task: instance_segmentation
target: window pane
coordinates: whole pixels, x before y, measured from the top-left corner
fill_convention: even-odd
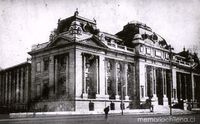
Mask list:
[[[41,71],[41,63],[39,61],[36,66],[36,71],[39,72]]]

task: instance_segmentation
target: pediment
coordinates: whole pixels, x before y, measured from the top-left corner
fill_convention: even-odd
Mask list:
[[[80,41],[78,42],[84,44],[91,46],[98,47],[102,47],[109,48],[107,46],[98,39],[94,37],[91,37],[91,38]]]
[[[68,44],[74,42],[84,44],[95,47],[104,47],[108,48],[105,44],[100,41],[97,37],[91,35],[87,35],[86,37],[86,34],[83,38],[83,36],[79,37],[81,36],[72,37],[68,37],[64,36],[56,38],[55,40],[50,43],[49,43],[47,47],[61,46],[62,45]]]
[[[72,39],[68,38],[60,37],[58,38],[57,38],[48,45],[47,47],[59,46],[73,42],[72,41]]]

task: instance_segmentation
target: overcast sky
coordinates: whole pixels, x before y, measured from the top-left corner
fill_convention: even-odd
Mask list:
[[[184,47],[189,48],[200,49],[200,1],[198,0],[0,0],[0,16],[1,14],[0,23],[0,67],[5,68],[26,61],[26,57],[31,57],[27,54],[31,49],[31,45],[40,43],[47,42],[49,38],[50,31],[57,27],[57,22],[59,18],[63,19],[73,15],[77,7],[79,11],[79,15],[91,19],[95,18],[97,21],[97,27],[102,31],[114,34],[123,29],[124,25],[133,20],[136,20],[145,23],[152,28],[152,30],[159,34],[166,39],[168,43],[172,44],[176,51],[181,51]]]

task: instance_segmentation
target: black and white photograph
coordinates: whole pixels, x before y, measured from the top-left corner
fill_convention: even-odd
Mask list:
[[[0,124],[147,124],[157,123],[172,124],[189,124],[187,123],[198,124],[200,121],[200,0],[0,0]]]

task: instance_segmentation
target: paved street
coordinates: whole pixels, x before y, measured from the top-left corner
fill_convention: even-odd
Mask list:
[[[195,123],[195,124],[200,122],[200,115],[198,114],[193,114],[191,115],[177,115],[173,116],[165,115],[123,115],[109,115],[109,117],[106,121],[104,118],[104,115],[78,115],[50,117],[35,118],[7,119],[2,119],[0,120],[0,124],[130,124],[141,123],[139,124],[148,123],[169,123],[169,124],[173,122],[174,123],[184,123],[186,124],[191,123]]]

